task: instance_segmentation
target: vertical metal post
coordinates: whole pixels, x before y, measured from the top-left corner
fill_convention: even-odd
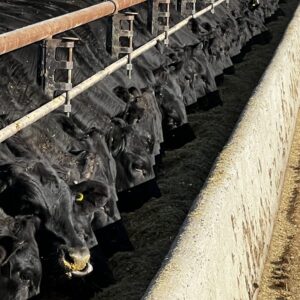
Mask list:
[[[131,80],[132,70],[132,64],[131,53],[133,50],[133,27],[134,15],[131,16],[133,17],[129,22],[129,31],[132,33],[129,39],[129,49],[131,49],[129,53],[128,54],[128,61],[126,67],[127,71],[127,75]]]
[[[151,34],[156,35],[157,35],[158,31],[158,4],[159,4],[157,0],[147,0],[147,11],[148,9],[147,18],[147,24],[148,30]]]
[[[169,30],[170,8],[170,0],[160,0],[160,5],[161,9],[158,14],[159,20],[161,19],[162,24],[159,24],[159,30],[161,30],[165,32],[165,35],[164,44],[167,45],[169,44],[169,36],[168,32]]]
[[[64,106],[64,111],[67,115],[67,117],[70,117],[71,110],[72,110],[70,97],[69,96],[69,91],[66,91],[66,104]],[[73,48],[69,48],[68,59],[69,62],[73,62]],[[68,84],[72,84],[72,69],[69,69],[68,72]]]

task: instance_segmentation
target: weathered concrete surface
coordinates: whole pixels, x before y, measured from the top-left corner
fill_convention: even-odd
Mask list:
[[[300,5],[280,45],[273,60],[255,91],[238,124],[232,137],[216,162],[205,187],[195,201],[191,210],[161,269],[150,285],[143,299],[189,299],[226,299],[255,299],[263,265],[270,240],[275,216],[277,208],[300,101]]]

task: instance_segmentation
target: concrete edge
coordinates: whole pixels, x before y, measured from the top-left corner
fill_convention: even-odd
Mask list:
[[[218,158],[203,189],[196,199],[160,270],[151,283],[143,298],[148,300],[189,299],[221,300],[244,299],[255,299],[264,263],[272,233],[273,225],[278,206],[287,162],[298,112],[300,100],[300,6],[299,6],[272,61],[256,89],[240,119],[230,140]]]

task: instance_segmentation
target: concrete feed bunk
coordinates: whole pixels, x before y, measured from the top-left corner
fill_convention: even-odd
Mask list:
[[[150,285],[143,299],[255,299],[266,254],[269,245],[291,143],[300,102],[300,58],[298,54],[300,47],[300,8],[299,6],[273,59],[240,119],[232,136],[213,168],[205,187],[195,201],[161,269]]]

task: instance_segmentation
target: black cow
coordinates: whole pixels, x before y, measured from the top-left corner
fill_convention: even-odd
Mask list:
[[[38,294],[39,292],[42,273],[42,269],[40,260],[38,247],[35,238],[35,233],[40,223],[38,218],[30,216],[18,216],[13,218],[5,214],[1,208],[0,210],[0,299],[11,300],[22,300],[27,299]]]
[[[116,186],[118,192],[125,190],[154,178],[153,163],[152,147],[148,140],[149,138],[147,134],[143,137],[141,132],[129,125],[121,119],[114,118],[112,121],[111,129],[107,135],[108,144],[113,155],[116,161],[117,171]]]
[[[111,142],[108,135],[111,129],[115,127],[115,124],[103,116],[98,122],[103,125],[101,130],[95,127],[90,128],[79,117],[73,115],[69,118],[60,113],[55,113],[42,124],[38,125],[34,136],[30,138],[31,147],[40,147],[40,151],[51,161],[60,176],[70,185],[73,192],[77,192],[84,193],[87,189],[91,197],[96,187],[94,198],[97,198],[97,194],[100,190],[107,195],[107,199],[103,203],[103,207],[99,206],[95,207],[95,211],[90,214],[90,211],[82,210],[83,206],[76,204],[74,208],[76,222],[73,224],[78,224],[77,229],[82,237],[84,231],[90,232],[85,234],[91,239],[89,247],[96,243],[90,227],[90,221],[93,217],[92,225],[92,229],[97,233],[97,237],[102,235],[103,231],[106,238],[100,238],[101,248],[113,248],[116,250],[106,252],[118,251],[118,249],[132,249],[125,230],[121,221],[117,205],[116,179],[117,173],[115,160],[112,155],[116,154],[119,150],[115,147],[119,137],[115,136],[113,144],[106,145]],[[41,130],[47,123],[50,127],[45,134],[41,134]],[[113,247],[109,246],[113,240],[115,244]],[[43,146],[46,144],[45,151]],[[56,164],[59,160],[59,166]],[[94,125],[98,125],[95,121]]]
[[[68,155],[62,164],[67,168],[60,168],[59,173],[70,185],[75,198],[78,193],[84,196],[85,202],[74,201],[75,220],[75,224],[79,223],[76,231],[86,235],[84,232],[90,232],[87,236],[93,239],[91,229],[95,232],[99,245],[104,252],[109,255],[117,251],[124,250],[131,250],[132,246],[129,240],[125,229],[120,218],[120,214],[117,205],[118,199],[116,189],[116,181],[117,173],[115,160],[112,155],[116,155],[120,149],[116,145],[124,138],[121,136],[115,136],[115,140],[109,140],[109,129],[114,128],[114,122],[105,123],[103,118],[103,125],[102,129],[108,128],[106,134],[94,127],[88,129],[74,116],[67,118],[63,115],[53,115],[52,120],[56,119],[57,123],[52,123],[52,128],[51,133],[55,132],[54,129],[58,124],[62,127],[60,131],[56,130],[54,142],[62,146],[68,152]],[[70,169],[65,162],[70,160],[70,155],[75,157],[75,168]],[[67,174],[79,174],[75,177]],[[92,229],[90,224],[92,219]],[[89,245],[94,244],[90,241]],[[63,134],[59,134],[62,130]]]
[[[48,256],[51,248],[51,256],[55,256],[58,261],[65,272],[75,272],[78,276],[83,271],[83,275],[91,271],[91,267],[89,263],[90,255],[86,241],[81,239],[75,231],[73,220],[73,201],[71,191],[68,185],[58,177],[54,169],[44,161],[20,159],[13,161],[4,163],[2,159],[0,166],[0,205],[5,212],[13,216],[28,214],[35,215],[41,219],[42,225],[39,231],[40,243],[42,255]],[[0,144],[3,150],[6,144]]]
[[[66,168],[59,168],[59,173],[68,183],[75,192],[80,192],[80,189],[91,191],[97,187],[95,198],[101,189],[106,196],[106,200],[103,204],[103,209],[97,209],[96,215],[101,215],[99,227],[106,226],[121,219],[116,204],[117,200],[116,185],[116,179],[117,173],[115,161],[107,144],[107,139],[104,133],[95,127],[87,128],[75,117],[67,118],[64,116],[55,116],[63,134],[58,136],[55,140],[56,144],[64,144],[68,157],[72,156],[75,162],[72,169]],[[110,127],[110,122],[106,127]],[[77,174],[73,176],[67,174]]]
[[[140,138],[146,137],[145,150],[151,154],[155,156],[160,154],[160,144],[163,143],[162,120],[162,115],[160,109],[156,100],[154,90],[150,88],[145,88],[140,91],[134,87],[130,87],[129,91],[133,98],[135,104],[144,111],[138,122],[135,123],[134,126],[136,130],[142,133]]]
[[[161,108],[163,113],[163,118],[166,130],[172,130],[186,123],[187,123],[187,117],[184,105],[182,92],[178,83],[177,83],[175,78],[171,76],[169,70],[164,68],[160,68],[154,72],[157,79],[156,93],[156,97]]]
[[[70,119],[62,118],[60,121],[62,125],[74,139],[81,142],[76,144],[76,148],[70,150],[71,153],[78,156],[79,162],[78,166],[81,167],[81,177],[75,180],[79,182],[85,180],[94,180],[102,182],[108,185],[111,192],[111,196],[115,197],[110,204],[117,201],[116,191],[122,191],[151,179],[154,178],[153,163],[154,165],[153,150],[153,138],[149,133],[138,127],[134,124],[130,125],[121,118],[108,119],[103,116],[96,119],[90,122],[86,120],[79,119],[77,114]],[[66,141],[60,141],[66,146]],[[57,135],[56,140],[61,138]]]
[[[97,228],[112,221],[107,219],[109,219],[110,211],[109,212],[110,193],[109,188],[103,183],[91,180],[87,180],[71,186],[73,202],[73,213],[72,217],[75,231],[81,240],[85,240],[90,249],[91,257],[90,261],[94,272],[87,270],[79,272],[75,271],[66,273],[73,279],[71,280],[65,277],[60,277],[57,281],[57,275],[52,273],[45,275],[42,284],[42,293],[47,294],[49,290],[55,290],[59,293],[75,299],[86,299],[90,297],[101,288],[113,283],[114,281],[113,275],[108,267],[106,254],[103,249],[103,239],[98,245],[99,233],[101,229]],[[109,240],[115,237],[110,235]],[[56,275],[55,279],[52,275]],[[84,272],[85,277],[82,277]],[[95,227],[95,222],[97,223]]]
[[[88,180],[75,185],[71,186],[72,191],[74,200],[74,224],[76,232],[86,241],[90,248],[91,248],[97,245],[97,242],[93,231],[106,226],[112,222],[111,218],[110,205],[111,197],[109,188],[104,184],[98,181]],[[92,229],[92,222],[94,227]]]

